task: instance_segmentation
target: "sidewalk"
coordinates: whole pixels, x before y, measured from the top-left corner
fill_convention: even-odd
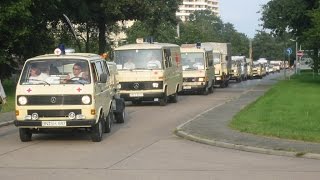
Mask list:
[[[13,123],[13,122],[15,118],[15,112],[7,112],[3,113],[0,113],[0,127],[8,125]]]
[[[176,135],[194,141],[207,144],[221,147],[253,152],[294,157],[300,157],[320,159],[320,143],[311,143],[300,141],[289,140],[258,136],[240,132],[229,128],[228,125],[234,115],[236,115],[240,110],[256,100],[265,93],[268,89],[272,87],[272,82],[262,83],[244,92],[239,98],[231,100],[223,104],[221,104],[197,116],[185,123],[177,127],[175,131]]]

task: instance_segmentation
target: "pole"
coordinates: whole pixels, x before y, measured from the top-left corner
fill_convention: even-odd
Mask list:
[[[296,41],[296,53],[295,66],[295,74],[297,74],[297,71],[298,69],[297,70],[298,60],[297,50],[298,52],[298,46],[297,37],[295,41]]]

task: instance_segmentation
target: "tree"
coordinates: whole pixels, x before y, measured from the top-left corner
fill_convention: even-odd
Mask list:
[[[270,60],[279,60],[284,58],[284,50],[285,46],[281,39],[273,36],[271,34],[264,31],[259,31],[255,36],[253,40],[253,59],[266,58]]]
[[[317,37],[317,23],[320,19],[317,15],[319,4],[318,0],[272,0],[262,7],[262,15],[263,27],[266,29],[270,29],[272,33],[277,36],[282,38],[285,44],[288,42],[289,38],[297,39],[299,43],[303,43],[304,44],[315,52],[313,58],[314,64],[320,64],[319,63],[318,50],[319,44],[317,43],[320,39],[315,39],[319,37]],[[292,36],[288,38],[284,34],[288,32]],[[314,70],[318,70],[318,65],[313,66]]]

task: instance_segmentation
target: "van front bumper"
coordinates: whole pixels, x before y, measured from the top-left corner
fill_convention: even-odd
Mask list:
[[[74,127],[91,127],[96,124],[96,120],[71,120],[67,119],[69,120],[65,120],[66,124],[66,126],[43,126],[42,123],[44,121],[51,121],[49,120],[16,120],[14,121],[14,125],[18,127],[29,127],[46,128],[57,128]],[[54,120],[57,121],[65,121],[63,120]]]
[[[120,93],[120,97],[122,98],[126,101],[132,101],[136,100],[143,101],[154,101],[155,98],[162,98],[164,97],[164,93],[162,92],[150,92],[146,93],[140,92],[142,93],[138,93],[134,92],[136,93]]]

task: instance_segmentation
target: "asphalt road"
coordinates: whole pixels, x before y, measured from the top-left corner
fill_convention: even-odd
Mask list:
[[[156,180],[162,179],[166,180],[223,179],[267,179],[319,179],[320,173],[320,160],[287,157],[259,154],[215,147],[185,140],[175,136],[172,131],[179,125],[212,107],[239,96],[242,92],[258,83],[263,83],[265,80],[253,80],[238,84],[232,83],[227,89],[216,89],[214,93],[207,96],[197,95],[185,95],[179,97],[179,102],[175,104],[169,104],[163,107],[153,103],[147,103],[137,106],[127,105],[127,121],[123,124],[114,124],[111,134],[105,134],[102,142],[98,143],[91,142],[89,135],[82,132],[33,135],[33,141],[25,143],[20,142],[18,135],[18,129],[12,125],[0,127],[0,179],[22,179],[26,180],[41,179],[91,179],[106,179],[133,180],[137,179]],[[275,78],[276,74],[265,78]]]

